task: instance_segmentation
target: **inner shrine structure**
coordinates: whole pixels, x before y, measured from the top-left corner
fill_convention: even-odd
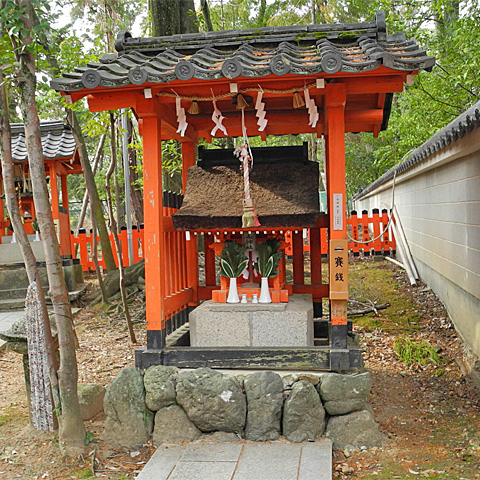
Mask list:
[[[345,371],[362,365],[360,348],[351,342],[347,314],[348,284],[348,252],[345,177],[345,132],[371,132],[375,135],[387,127],[394,93],[401,92],[420,70],[430,70],[436,61],[404,34],[387,35],[384,13],[378,11],[374,21],[350,24],[309,25],[209,32],[152,38],[134,38],[127,32],[119,32],[115,45],[117,51],[51,82],[71,103],[85,97],[92,112],[131,107],[138,121],[143,141],[147,346],[137,350],[136,365],[142,368],[157,364],[188,368],[207,366],[214,368],[267,368]],[[175,330],[188,319],[188,314],[202,302],[214,300],[221,304],[226,283],[218,284],[215,257],[220,244],[227,240],[241,241],[243,235],[256,234],[257,242],[267,238],[284,239],[288,232],[292,239],[292,281],[287,283],[285,276],[285,253],[280,260],[278,280],[270,279],[270,290],[280,292],[277,302],[284,305],[293,294],[312,298],[313,317],[321,317],[323,298],[329,301],[329,320],[314,322],[314,338],[325,335],[326,340],[307,346],[202,346],[189,345],[187,336],[177,336],[175,341],[167,339],[167,331]],[[239,170],[240,163],[230,152],[213,150],[197,160],[197,146],[201,138],[210,143],[213,137],[262,137],[303,133],[315,134],[325,142],[328,211],[323,214],[308,204],[311,194],[302,199],[291,198],[292,187],[275,194],[274,187],[304,168],[314,170],[313,179],[318,178],[318,163],[297,161],[298,152],[282,155],[281,151],[253,152],[254,164],[251,175],[251,200],[260,224],[243,228],[241,219],[248,196],[243,197],[247,181]],[[182,146],[184,202],[179,210],[162,206],[162,140],[178,139]],[[322,276],[320,227],[328,228],[329,266],[328,284]],[[201,190],[202,178],[215,175],[215,167],[222,180],[217,190]],[[199,282],[199,235],[204,239],[205,282]],[[310,238],[310,276],[306,275],[303,252],[304,234]],[[261,192],[266,190],[265,199],[279,198],[277,208],[270,208],[268,201],[263,202]],[[276,181],[270,189],[265,184],[274,168]],[[222,188],[229,189],[221,195],[222,205],[213,206]],[[294,187],[303,191],[301,175]],[[230,171],[227,164],[235,160],[237,164]],[[313,177],[303,175],[305,186]],[[315,202],[318,206],[318,189],[314,189]],[[214,185],[211,178],[202,185]]]

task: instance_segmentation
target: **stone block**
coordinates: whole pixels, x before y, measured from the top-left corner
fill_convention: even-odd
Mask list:
[[[287,304],[221,304],[210,302],[205,302],[190,313],[189,318],[192,346],[209,347],[223,347],[230,346],[234,347],[249,346],[313,346],[313,304],[311,295],[291,295]]]
[[[356,448],[382,447],[383,439],[377,424],[369,411],[363,410],[344,415],[331,417],[328,422],[326,432],[326,436],[332,440],[334,449]]]
[[[250,335],[249,321],[248,320],[250,313],[241,311],[234,309],[227,311],[218,310],[209,308],[212,302],[206,302],[193,310],[189,315],[190,333],[191,342],[192,346],[200,346],[204,347],[217,346],[229,346],[240,347],[249,346],[251,342]]]
[[[246,393],[248,406],[247,409],[247,417],[245,431],[245,436],[247,440],[258,441],[266,441],[275,440],[279,438],[281,431],[281,418],[283,403],[283,382],[280,376],[276,373],[268,371],[254,373],[246,377],[244,383],[244,388]]]
[[[148,367],[144,375],[144,383],[146,394],[146,404],[149,409],[156,412],[162,408],[167,407],[175,403],[176,397],[175,384],[173,376],[177,371],[172,367],[160,365]]]
[[[103,402],[106,390],[103,386],[92,383],[86,384],[79,384],[77,389],[78,393],[78,398],[80,406],[80,412],[83,420],[86,421],[92,418],[103,411]]]
[[[176,405],[171,405],[161,409],[156,413],[154,423],[153,441],[155,445],[168,444],[179,444],[193,441],[201,435],[201,431],[194,425],[180,406]]]
[[[289,397],[285,400],[283,418],[283,435],[290,441],[294,442],[313,441],[322,434],[325,428],[325,411],[323,407],[318,393],[313,385],[309,382],[304,380],[295,383],[292,388]]]
[[[128,450],[139,449],[149,438],[153,428],[153,413],[148,410],[145,401],[145,392],[142,373],[134,367],[127,367],[120,371],[108,388],[104,398],[104,409],[106,416],[103,440],[117,448],[124,448]]]
[[[244,428],[246,416],[246,399],[235,377],[217,372],[208,368],[202,368],[191,371],[184,371],[178,374],[176,388],[177,395],[176,399],[178,404],[183,407],[188,416],[198,428],[204,432],[220,431],[227,432],[242,433]]]
[[[348,374],[326,373],[319,374],[321,380],[317,388],[319,393],[324,404],[325,409],[329,415],[343,415],[351,412],[365,409],[372,384],[371,377],[369,372],[363,372],[365,373],[346,375]]]

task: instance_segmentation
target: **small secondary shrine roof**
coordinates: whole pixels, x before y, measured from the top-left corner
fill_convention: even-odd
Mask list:
[[[371,71],[384,66],[394,70],[406,72],[431,69],[436,61],[420,48],[414,39],[406,39],[404,34],[387,35],[384,12],[378,12],[374,22],[339,24],[272,27],[243,30],[234,30],[175,35],[167,37],[143,38],[134,38],[127,32],[119,32],[115,45],[118,54],[104,54],[98,62],[93,62],[51,82],[52,87],[58,91],[73,92],[84,89],[124,87],[130,85],[155,84],[196,79],[202,80],[233,79],[237,77],[258,78],[270,75],[282,76],[287,74],[302,76],[321,74],[327,76],[339,73],[359,73]]]
[[[71,128],[62,121],[49,121],[47,122],[41,122],[40,126],[42,147],[44,159],[48,160],[72,158],[75,154],[76,146]],[[23,123],[16,123],[11,124],[12,142],[12,154],[14,162],[23,162],[27,160],[27,150],[25,140],[25,133]]]
[[[289,227],[308,227],[315,226],[320,215],[318,187],[319,177],[319,164],[308,160],[306,148],[301,146],[287,147],[259,147],[251,149],[254,160],[254,167],[250,173],[249,183],[255,211],[263,228]],[[172,216],[174,227],[181,230],[238,229],[242,228],[242,221],[244,190],[244,177],[239,168],[239,161],[232,149],[200,149],[198,166],[189,167],[184,199],[181,208]]]

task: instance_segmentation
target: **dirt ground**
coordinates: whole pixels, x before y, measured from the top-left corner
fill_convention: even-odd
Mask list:
[[[349,268],[352,298],[363,302],[390,303],[389,308],[361,317],[354,317],[355,331],[361,335],[366,368],[371,371],[373,378],[371,402],[385,440],[384,447],[362,451],[336,451],[334,455],[334,478],[371,479],[442,479],[469,480],[480,479],[480,394],[470,389],[462,375],[458,363],[462,353],[462,346],[441,303],[425,285],[410,286],[403,271],[389,262],[374,262],[368,259],[352,261]],[[41,479],[58,480],[92,478],[119,480],[133,479],[155,449],[149,443],[137,452],[127,453],[113,449],[101,440],[104,417],[100,415],[85,424],[91,440],[83,458],[63,459],[58,448],[56,434],[38,432],[29,426],[20,355],[6,351],[0,353],[0,480],[22,479],[27,480]],[[93,382],[108,386],[121,368],[134,364],[134,350],[124,325],[117,317],[94,310],[83,309],[74,317],[80,344],[78,356],[80,382]],[[407,367],[393,350],[394,338],[407,337],[418,341],[427,340],[439,353],[441,363],[413,364]],[[145,325],[139,322],[136,326],[138,346],[145,341]]]

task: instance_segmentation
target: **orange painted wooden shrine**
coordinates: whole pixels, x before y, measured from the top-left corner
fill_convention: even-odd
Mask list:
[[[248,358],[260,352],[247,348],[197,348],[166,345],[166,332],[185,320],[189,309],[212,297],[212,292],[218,289],[213,251],[205,247],[205,286],[199,283],[197,235],[175,228],[170,211],[166,213],[162,201],[162,140],[177,139],[182,143],[184,189],[187,183],[188,169],[196,164],[196,146],[201,138],[211,143],[212,137],[242,137],[241,110],[237,109],[240,92],[245,99],[244,118],[248,137],[308,133],[325,139],[328,214],[318,216],[317,224],[282,225],[254,228],[268,235],[289,230],[293,237],[293,275],[292,292],[312,294],[314,305],[320,306],[323,298],[330,298],[329,345],[294,350],[291,362],[279,361],[276,349],[261,349],[262,365],[267,368],[295,368],[344,370],[362,363],[359,348],[347,346],[348,328],[346,309],[348,299],[345,172],[345,132],[372,132],[376,135],[387,126],[394,93],[400,92],[419,70],[433,68],[434,60],[402,34],[387,35],[384,13],[379,12],[372,23],[294,26],[181,35],[157,38],[132,38],[128,32],[119,33],[116,43],[117,53],[104,55],[100,60],[53,81],[52,86],[73,102],[86,97],[91,111],[132,108],[138,120],[144,144],[144,180],[147,346],[137,352],[137,365],[141,367],[160,363],[181,366],[244,367],[249,365]],[[328,226],[329,256],[329,283],[322,278],[320,227]],[[217,228],[199,229],[207,246],[224,233],[239,235],[247,229]],[[311,282],[305,282],[302,233],[306,227],[310,236]],[[258,125],[263,111],[268,122],[264,128]]]
[[[68,174],[81,174],[82,170],[73,135],[69,126],[60,121],[51,121],[49,122],[41,122],[40,126],[45,169],[49,181],[53,218],[56,225],[60,241],[60,252],[63,258],[71,258],[72,254],[70,235],[70,222],[67,179]],[[23,124],[11,124],[12,138],[12,154],[14,165],[15,184],[21,214],[23,218],[26,234],[35,234],[35,208],[29,173],[24,128]],[[0,195],[0,243],[2,243],[2,236],[11,236],[13,231],[9,228],[10,222],[6,217],[3,201],[4,196]],[[3,187],[2,175],[0,170],[0,194]]]

